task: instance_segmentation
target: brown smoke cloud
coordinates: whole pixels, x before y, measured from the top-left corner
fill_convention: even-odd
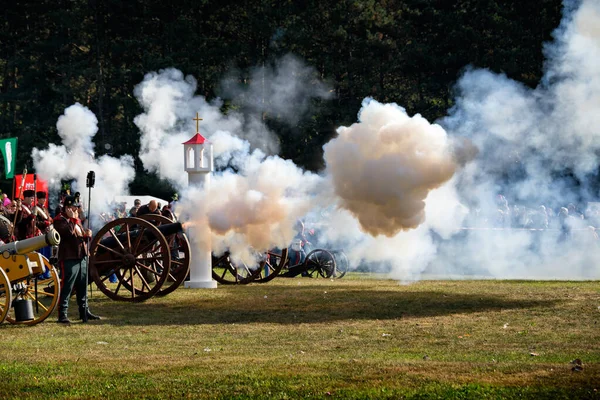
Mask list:
[[[381,235],[391,237],[403,230],[414,229],[425,220],[425,199],[431,190],[439,187],[451,178],[457,168],[452,145],[443,128],[431,124],[419,114],[409,118],[404,109],[395,104],[383,104],[371,99],[365,99],[359,115],[359,122],[349,127],[338,128],[339,136],[324,146],[327,174],[330,178],[335,192],[341,199],[340,204],[357,218],[363,230],[374,236]]]

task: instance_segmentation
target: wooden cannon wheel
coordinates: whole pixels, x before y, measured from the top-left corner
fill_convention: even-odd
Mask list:
[[[323,249],[317,249],[310,252],[306,257],[304,264],[306,268],[307,276],[316,278],[318,277],[329,278],[333,276],[335,272],[336,266],[335,258],[331,252]]]
[[[329,252],[334,256],[335,260],[335,270],[332,278],[340,279],[347,273],[349,266],[349,262],[347,257],[343,250],[333,250]]]
[[[226,252],[222,255],[218,256],[212,255],[212,277],[218,282],[222,284],[247,284],[253,281],[256,273],[256,268],[251,270],[251,267],[244,263],[240,262],[234,262],[230,259],[230,252]]]
[[[177,233],[165,236],[169,245],[171,253],[171,265],[168,278],[157,293],[157,296],[164,296],[176,290],[185,280],[189,273],[191,258],[190,244],[186,235],[182,231]],[[169,224],[174,222],[165,216],[155,214],[147,214],[139,217],[152,223],[157,226],[164,224]]]
[[[171,257],[169,244],[161,232],[150,222],[139,218],[129,217],[114,220],[102,227],[94,237],[90,245],[89,273],[99,289],[110,298],[116,300],[134,302],[143,301],[157,294],[167,280],[171,266]],[[114,284],[109,283],[109,278],[113,273],[117,278],[118,282]]]
[[[10,283],[6,274],[2,268],[0,268],[0,324],[4,321],[8,314],[12,303],[12,293]]]
[[[33,308],[33,319],[26,321],[17,321],[15,315],[14,308],[10,309],[8,314],[5,319],[12,324],[34,325],[43,321],[49,317],[56,308],[58,304],[60,293],[60,279],[57,271],[44,256],[43,258],[44,263],[49,272],[49,278],[44,278],[42,274],[31,276],[18,282],[12,282],[13,287],[17,287],[13,297],[19,296],[26,300],[31,300]]]
[[[254,277],[254,281],[260,283],[265,283],[277,277],[288,261],[287,255],[289,249],[285,248],[283,249],[273,249],[266,252],[264,260],[260,264]]]

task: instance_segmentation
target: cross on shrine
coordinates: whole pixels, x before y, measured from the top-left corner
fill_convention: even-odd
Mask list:
[[[194,121],[196,121],[196,130],[198,134],[199,131],[199,121],[203,120],[201,117],[200,119],[198,113],[196,113],[196,118],[193,118]]]

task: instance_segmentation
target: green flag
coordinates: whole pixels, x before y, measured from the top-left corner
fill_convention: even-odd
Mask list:
[[[0,139],[0,149],[4,158],[5,174],[6,179],[12,179],[14,176],[15,164],[16,160],[17,138],[10,138],[6,139]]]

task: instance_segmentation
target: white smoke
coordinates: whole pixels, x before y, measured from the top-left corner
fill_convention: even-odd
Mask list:
[[[291,53],[277,60],[273,64],[254,68],[249,74],[247,86],[240,84],[238,76],[243,74],[239,72],[232,73],[223,83],[223,95],[230,98],[234,98],[237,104],[243,105],[247,109],[260,113],[266,112],[271,115],[294,125],[310,110],[312,99],[328,99],[332,97],[331,91],[327,85],[319,79],[315,69],[305,64]]]
[[[438,125],[432,125],[419,115],[409,117],[404,109],[394,104],[382,104],[367,98],[359,114],[359,123],[338,129],[338,136],[324,146],[324,157],[327,164],[326,173],[331,179],[336,195],[341,199],[340,206],[350,211],[358,220],[364,230],[374,236],[380,235],[393,236],[402,230],[414,229],[425,221],[425,200],[430,191],[440,186],[452,177],[457,168],[446,132]]]
[[[545,76],[538,87],[531,89],[502,75],[485,70],[468,69],[457,84],[459,95],[448,117],[439,122],[452,134],[469,138],[479,149],[479,156],[457,175],[457,187],[461,196],[471,209],[471,227],[505,227],[514,225],[514,206],[529,208],[528,215],[537,215],[532,209],[566,207],[568,203],[580,204],[580,211],[585,211],[585,202],[598,197],[593,185],[598,169],[598,155],[600,151],[600,68],[600,3],[588,0],[581,2],[566,2],[566,13],[560,26],[554,34],[556,40],[545,48],[547,56]],[[598,244],[587,225],[599,222],[584,220],[572,214],[565,222],[571,230],[570,240],[561,231],[559,217],[554,217],[550,225],[552,229],[541,232],[534,231],[475,229],[462,232],[451,241],[440,241],[439,255],[429,270],[444,275],[451,273],[459,275],[469,274],[507,278],[599,278],[600,269],[592,259],[599,257]],[[507,215],[502,204],[498,205],[495,200],[499,194],[507,198],[511,213]],[[475,217],[476,208],[482,213]]]
[[[137,116],[134,121],[142,133],[140,140],[141,146],[139,156],[144,166],[148,171],[155,172],[162,178],[168,180],[181,189],[187,185],[187,177],[183,172],[183,144],[197,132],[194,117],[198,113],[200,120],[198,131],[216,144],[214,149],[217,165],[226,165],[232,157],[232,152],[240,151],[246,154],[250,149],[243,139],[268,151],[277,149],[277,144],[273,138],[273,134],[259,121],[236,112],[231,112],[226,115],[221,112],[222,101],[218,99],[208,103],[203,96],[194,96],[198,82],[191,76],[184,76],[181,71],[173,68],[147,74],[142,82],[135,87],[134,94],[144,109],[144,113]],[[215,135],[219,140],[212,140],[211,135]]]
[[[57,125],[58,133],[62,140],[62,145],[51,144],[45,149],[33,148],[32,157],[35,169],[39,177],[48,182],[52,191],[60,190],[60,180],[74,180],[71,190],[72,195],[78,191],[87,209],[89,202],[89,190],[86,190],[86,178],[89,171],[95,171],[95,184],[92,194],[92,205],[97,212],[104,211],[109,209],[108,205],[113,201],[115,196],[128,193],[128,185],[134,179],[133,158],[127,155],[119,158],[115,158],[105,155],[98,158],[94,157],[94,146],[92,140],[98,130],[96,117],[88,108],[76,103],[66,109],[63,115],[58,118]]]
[[[269,154],[279,148],[274,135],[258,117],[231,111],[226,114],[221,112],[222,100],[207,102],[203,96],[195,96],[196,80],[175,69],[168,69],[147,75],[135,89],[135,94],[145,112],[134,119],[142,134],[140,156],[146,170],[157,172],[158,176],[173,183],[184,196],[176,208],[188,222],[195,225],[208,224],[214,237],[212,241],[216,253],[228,249],[244,260],[253,255],[249,248],[261,251],[277,246],[284,248],[294,235],[293,226],[296,220],[308,212],[314,203],[314,193],[322,180],[318,175],[303,171],[291,162]],[[197,112],[201,119],[199,132],[213,145],[216,170],[207,192],[194,187],[187,188],[187,175],[183,171],[183,143],[192,137],[197,130],[193,119]],[[278,105],[277,112],[286,114],[283,109],[305,107],[313,93],[306,90],[302,82],[311,69],[303,66],[295,59],[288,58],[278,68],[269,81],[271,86],[264,89],[274,96],[289,96],[293,100]],[[243,92],[245,96],[253,96],[251,90]],[[287,74],[287,80],[281,77]]]
[[[252,259],[254,251],[287,246],[294,235],[294,223],[299,217],[318,228],[314,245],[334,250],[344,249],[353,265],[385,266],[395,279],[410,280],[423,276],[479,276],[503,278],[598,278],[600,271],[594,264],[599,247],[585,221],[571,217],[564,221],[571,231],[569,240],[559,228],[543,231],[504,229],[512,223],[506,219],[499,225],[498,216],[508,217],[497,198],[500,193],[514,203],[555,208],[591,195],[590,177],[596,174],[600,140],[596,131],[600,123],[600,4],[590,0],[569,8],[553,42],[546,47],[546,73],[541,84],[533,90],[502,75],[485,70],[468,69],[457,84],[459,95],[447,117],[433,125],[418,115],[410,116],[399,106],[365,99],[356,124],[338,129],[338,136],[324,146],[326,168],[321,175],[310,173],[275,155],[279,145],[258,112],[295,124],[315,99],[328,98],[328,88],[314,77],[314,71],[291,57],[251,72],[248,88],[230,78],[223,93],[236,96],[244,111],[222,112],[224,102],[195,95],[196,80],[173,68],[148,74],[134,91],[145,112],[134,119],[141,132],[140,158],[145,168],[174,183],[183,196],[178,209],[183,220],[209,228],[215,253],[230,249],[242,259]],[[42,178],[52,180],[75,174],[80,184],[91,167],[92,139],[97,129],[95,116],[78,104],[67,109],[58,124],[64,146],[51,145],[45,150],[34,150],[34,160]],[[182,144],[199,130],[214,146],[216,170],[209,188],[187,187]],[[99,159],[107,171],[104,181],[112,181],[107,192],[130,181],[131,160]],[[567,169],[571,170],[579,186],[560,176]],[[196,130],[194,116],[204,118]]]

